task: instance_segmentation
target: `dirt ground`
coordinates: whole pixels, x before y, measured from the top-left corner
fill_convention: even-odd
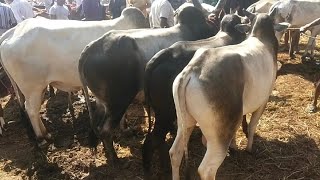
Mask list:
[[[114,145],[124,167],[117,169],[110,168],[104,156],[102,145],[99,145],[96,157],[91,153],[87,141],[89,125],[88,120],[88,114],[84,103],[77,100],[73,103],[76,117],[73,121],[67,106],[67,95],[58,91],[56,96],[50,99],[46,98],[41,110],[41,116],[48,129],[54,136],[54,143],[41,155],[34,153],[32,145],[28,139],[25,129],[19,119],[18,104],[8,96],[0,100],[4,108],[4,118],[10,122],[4,136],[0,138],[0,180],[27,179],[84,179],[88,180],[103,179],[143,179],[141,151],[141,145],[147,130],[145,113],[139,104],[132,104],[128,111],[129,126],[136,132],[132,135],[117,134]],[[294,59],[290,59],[287,53],[279,53],[279,60],[282,66],[269,102],[257,128],[253,148],[253,154],[244,151],[247,141],[240,129],[237,134],[237,143],[239,150],[227,157],[218,171],[217,179],[307,179],[320,179],[320,112],[310,113],[306,111],[306,107],[311,103],[314,90],[313,83],[320,74],[320,66],[310,63],[302,64],[299,55]],[[193,133],[189,147],[190,151],[191,179],[198,179],[196,172],[205,152],[205,148],[201,144],[201,133],[198,128]],[[154,165],[154,179],[158,179],[159,166]],[[168,139],[171,144],[173,139]]]

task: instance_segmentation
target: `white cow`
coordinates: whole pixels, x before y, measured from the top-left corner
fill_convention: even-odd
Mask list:
[[[209,180],[215,179],[216,173],[226,156],[228,148],[233,138],[242,121],[242,116],[248,113],[253,113],[249,125],[249,133],[247,150],[251,151],[253,137],[258,121],[264,110],[276,78],[277,68],[277,51],[278,43],[273,30],[273,19],[269,16],[265,14],[259,14],[255,19],[252,31],[248,38],[240,44],[209,49],[201,49],[197,51],[192,59],[180,74],[176,78],[173,83],[173,95],[176,108],[178,129],[176,137],[170,151],[173,180],[179,180],[179,167],[183,156],[183,152],[185,152],[186,163],[188,160],[187,143],[194,128],[198,123],[203,134],[207,140],[207,151],[199,167],[198,171],[202,180]]]
[[[275,22],[286,22],[290,23],[290,27],[297,28],[298,28],[305,25],[306,24],[311,22],[319,17],[320,7],[320,0],[285,0],[277,2],[270,8],[270,12],[274,11],[275,13]],[[309,38],[309,40],[303,56],[304,57],[305,57],[310,49],[311,52],[311,56],[313,59],[314,54],[315,40],[314,38]],[[318,25],[310,29],[312,37],[316,37],[320,32],[320,25]],[[283,32],[279,32],[281,33],[276,33],[278,40],[280,40],[283,34]]]
[[[20,106],[25,109],[29,116],[35,135],[39,139],[52,137],[46,130],[39,116],[39,112],[42,101],[42,97],[45,89],[49,85],[66,92],[80,90],[82,86],[79,76],[78,69],[78,61],[81,53],[85,46],[92,41],[98,38],[110,30],[115,29],[119,30],[141,28],[147,28],[147,22],[141,11],[136,8],[131,7],[124,10],[119,18],[113,20],[97,21],[90,21],[52,20],[41,18],[29,19],[24,21],[11,30],[5,33],[0,39],[1,47],[1,63],[9,76],[19,100]],[[44,139],[41,144],[46,142]]]
[[[280,0],[262,0],[258,1],[250,5],[246,10],[250,12],[253,12],[254,11],[258,13],[268,13],[270,8],[271,8],[272,5],[279,1]]]

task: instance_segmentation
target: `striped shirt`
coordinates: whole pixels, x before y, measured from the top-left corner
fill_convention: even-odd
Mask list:
[[[18,23],[17,22],[14,16],[13,12],[10,7],[11,6],[5,5],[7,4],[0,3],[0,29],[9,29],[14,26],[14,25]]]

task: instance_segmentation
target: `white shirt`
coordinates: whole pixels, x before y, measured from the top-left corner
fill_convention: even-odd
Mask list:
[[[53,0],[44,0],[44,3],[46,11],[49,13],[50,7],[51,9],[51,3],[52,5]]]
[[[170,27],[174,25],[174,10],[169,1],[167,0],[156,0],[152,3],[151,7],[150,16],[150,24],[151,28],[160,28],[160,18],[162,17],[167,19],[167,22],[169,26]]]
[[[50,8],[49,13],[51,15],[55,15],[56,17],[56,19],[68,20],[69,11],[67,7],[63,5],[64,6],[59,6],[56,4],[55,4]]]
[[[14,0],[13,2],[8,5],[11,7],[11,8],[17,21],[17,23],[19,23],[26,19],[35,17],[34,16],[34,13],[32,9],[32,5],[30,3],[25,0]]]

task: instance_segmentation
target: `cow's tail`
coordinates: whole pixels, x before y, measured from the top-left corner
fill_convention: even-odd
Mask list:
[[[90,126],[91,130],[89,131],[88,142],[89,146],[93,152],[96,152],[96,149],[99,142],[99,140],[93,124],[93,112],[89,97],[88,88],[87,82],[84,76],[85,70],[86,61],[87,61],[89,53],[87,51],[90,46],[86,46],[80,56],[79,63],[78,67],[79,75],[81,81],[86,103],[87,103],[87,107],[89,114],[89,118]]]
[[[147,109],[148,117],[148,122],[149,126],[148,133],[150,133],[152,128],[151,115],[151,106],[150,108],[151,100],[150,91],[149,89],[152,78],[152,74],[155,69],[161,64],[167,60],[168,60],[172,59],[167,57],[170,55],[171,51],[166,50],[168,49],[164,49],[160,51],[147,63],[145,70],[144,81],[144,85],[145,101]]]
[[[173,83],[173,92],[174,102],[176,107],[177,119],[178,129],[180,124],[182,128],[182,136],[184,144],[183,144],[185,159],[185,163],[186,167],[185,172],[185,177],[187,178],[191,177],[189,176],[188,153],[188,144],[185,129],[186,131],[186,125],[188,118],[186,117],[190,115],[189,114],[187,110],[186,101],[186,88],[191,78],[191,68],[187,66],[176,78]]]
[[[151,109],[150,105],[151,101],[150,93],[149,89],[151,77],[153,71],[153,67],[152,64],[148,63],[145,70],[144,82],[144,86],[145,102],[147,110],[148,118],[148,126],[149,124],[148,130],[148,134],[152,133],[151,132],[152,127],[151,114]]]
[[[87,81],[85,79],[84,74],[86,61],[88,58],[88,53],[85,51],[91,46],[86,46],[86,47],[81,54],[79,61],[78,69],[80,78],[83,88],[84,95],[85,97],[85,101],[86,101],[89,114],[90,122],[91,127],[93,127],[93,113],[92,108],[89,97]]]

